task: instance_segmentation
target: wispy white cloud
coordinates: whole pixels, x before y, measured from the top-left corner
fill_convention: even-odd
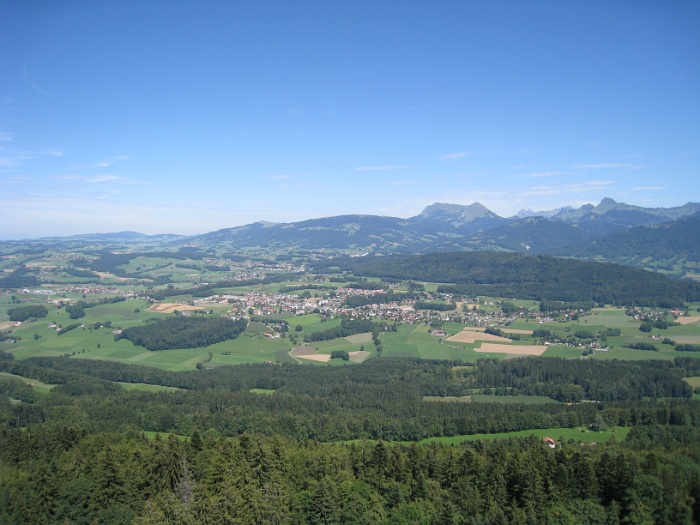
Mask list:
[[[355,171],[379,171],[400,170],[405,170],[410,169],[410,166],[386,165],[384,166],[370,166],[354,167]]]
[[[266,177],[265,178],[265,179],[270,180],[282,181],[291,180],[293,176],[288,175],[281,174],[277,175],[274,175]]]
[[[23,185],[32,184],[36,183],[34,177],[27,175],[21,174],[23,175],[17,175],[9,176],[3,179],[3,184],[18,184]]]
[[[119,156],[114,156],[96,164],[97,167],[103,168],[108,167],[117,162],[123,161],[130,160],[130,157],[126,155],[117,155]]]
[[[86,182],[91,183],[96,183],[109,182],[122,179],[122,177],[120,177],[112,175],[96,175],[98,176],[91,177],[86,179]]]
[[[399,181],[389,181],[388,184],[393,186],[408,185],[412,185],[417,183],[417,181],[413,180],[401,180]]]
[[[131,185],[146,185],[151,184],[150,181],[135,179],[134,178],[105,174],[98,174],[88,175],[69,173],[50,177],[50,179],[64,183],[78,183],[97,184],[109,182],[119,182],[120,184]]]
[[[30,161],[48,157],[60,157],[64,155],[61,151],[57,150],[43,151],[25,150],[15,149],[9,144],[14,139],[9,133],[5,134],[0,133],[0,144],[2,144],[0,159],[0,168],[16,168]]]
[[[5,132],[0,132],[0,142],[9,142],[13,140],[13,136],[11,133]]]
[[[24,78],[29,84],[32,88],[46,96],[50,97],[51,98],[55,98],[53,94],[35,84],[29,77],[26,70],[26,67],[23,66],[22,70]]]
[[[84,176],[73,174],[62,174],[64,175],[59,175],[51,177],[52,178],[56,180],[63,181],[82,181],[86,180],[86,177]]]
[[[644,167],[643,165],[628,163],[595,163],[591,164],[583,164],[573,165],[572,169],[582,170],[605,169],[640,169]]]
[[[0,157],[0,167],[7,168],[14,168],[19,166],[26,161],[31,160],[35,158],[35,156],[27,154],[11,154],[4,156]]]
[[[563,171],[546,171],[542,172],[536,172],[525,174],[520,175],[520,174],[516,175],[517,177],[534,178],[543,178],[560,176],[565,175],[571,175],[571,172]]]
[[[524,196],[535,196],[552,195],[574,193],[583,193],[601,189],[614,184],[616,182],[612,180],[595,180],[579,183],[551,186],[553,185],[548,185],[534,186],[526,189],[520,194]]]
[[[633,191],[658,191],[665,190],[666,188],[662,186],[638,186],[630,188]]]
[[[452,153],[439,156],[438,159],[443,160],[455,160],[467,157],[471,155],[470,153],[466,152],[454,152],[456,153]]]

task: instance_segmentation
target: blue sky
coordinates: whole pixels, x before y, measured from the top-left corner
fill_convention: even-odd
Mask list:
[[[146,233],[201,233],[263,220],[285,222],[350,213],[411,217],[433,202],[468,204],[478,201],[504,217],[526,208],[541,210],[599,202],[604,197],[642,206],[669,207],[700,200],[700,2],[686,1],[374,1],[31,1],[0,0],[0,240],[130,230]]]

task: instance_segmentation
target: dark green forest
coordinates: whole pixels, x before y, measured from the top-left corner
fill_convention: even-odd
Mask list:
[[[438,291],[472,296],[513,297],[543,301],[563,301],[572,302],[591,301],[602,304],[637,306],[679,307],[688,301],[700,301],[700,283],[682,280],[674,280],[660,274],[609,263],[598,263],[540,255],[535,256],[511,253],[462,252],[458,253],[436,253],[419,256],[400,255],[383,257],[337,258],[320,262],[314,267],[318,271],[346,271],[360,276],[449,283],[454,285],[440,287]]]
[[[7,313],[10,320],[23,322],[30,318],[42,318],[48,316],[48,309],[43,305],[27,305],[29,306],[24,306],[8,309]]]
[[[157,320],[146,325],[127,328],[114,338],[119,339],[127,339],[136,345],[144,347],[152,351],[182,348],[196,348],[205,347],[219,342],[236,338],[246,329],[247,323],[246,319],[233,320],[226,317],[190,317],[182,315],[178,315],[172,318]]]
[[[692,390],[681,378],[700,372],[700,359],[678,357],[673,361],[610,361],[528,358],[503,361],[484,359],[474,363],[378,358],[357,366],[250,365],[181,372],[66,357],[15,359],[0,352],[0,371],[19,377],[0,381],[0,523],[185,523],[371,524],[642,523],[696,523],[700,514],[700,402],[691,399]],[[632,427],[626,440],[593,445],[564,440],[553,450],[534,437],[447,445],[414,443],[426,437],[584,426]],[[483,393],[496,400],[524,394],[545,395],[565,402],[547,404],[426,402],[423,396],[458,396]],[[117,382],[167,385],[181,389],[173,392],[125,391]],[[36,394],[19,376],[57,385],[47,394]],[[272,395],[251,394],[251,389],[274,391]],[[149,440],[143,432],[157,432],[160,436]]]

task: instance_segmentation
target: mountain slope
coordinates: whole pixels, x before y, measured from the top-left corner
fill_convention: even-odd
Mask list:
[[[512,220],[502,218],[479,203],[476,202],[467,206],[453,204],[437,203],[427,206],[422,213],[407,220],[415,225],[421,225],[423,232],[427,228],[433,228],[438,225],[451,228],[463,236],[467,236],[507,224]]]
[[[552,254],[591,259],[600,259],[630,265],[669,270],[681,268],[681,272],[696,271],[700,265],[700,213],[691,217],[649,226],[627,229],[613,232],[601,238],[553,251]]]
[[[578,226],[542,217],[530,217],[507,225],[501,226],[473,236],[466,246],[479,246],[481,250],[494,249],[537,254],[551,253],[569,246],[573,243],[590,242],[595,236]]]
[[[609,198],[604,198],[597,206],[585,205],[577,209],[565,209],[551,217],[571,224],[576,224],[581,228],[597,236],[603,236],[613,231],[642,226],[648,226],[693,215],[700,212],[700,203],[689,203],[682,206],[671,208],[647,208],[621,203]]]
[[[315,249],[370,249],[374,251],[409,252],[421,251],[432,245],[440,233],[426,234],[420,232],[404,219],[366,215],[344,215],[334,217],[315,219],[292,223],[259,223],[233,228],[224,229],[193,238],[191,241],[208,245],[221,243],[234,245],[238,247],[249,247]]]

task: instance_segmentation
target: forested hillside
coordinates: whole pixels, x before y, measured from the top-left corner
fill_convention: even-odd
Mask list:
[[[316,271],[346,271],[363,276],[448,283],[454,283],[455,287],[442,287],[441,291],[453,291],[461,294],[525,298],[537,300],[594,301],[603,304],[674,307],[689,301],[700,301],[700,283],[673,280],[662,275],[614,264],[587,262],[541,255],[535,256],[511,253],[462,252],[458,253],[435,253],[422,256],[401,256],[334,259],[316,264]]]
[[[647,227],[634,228],[613,232],[601,238],[588,242],[572,244],[563,249],[553,251],[552,254],[572,256],[580,258],[597,258],[632,265],[666,269],[670,269],[677,264],[689,267],[696,267],[700,262],[700,216],[696,215],[692,217]]]
[[[0,379],[0,523],[212,523],[347,524],[452,523],[692,523],[700,517],[700,430],[700,402],[688,399],[691,390],[681,377],[700,372],[700,359],[678,358],[673,362],[603,362],[555,359],[483,360],[476,365],[403,359],[378,359],[360,366],[322,367],[259,365],[175,373],[114,363],[63,358],[35,358],[17,362],[2,353],[1,368],[21,379]],[[554,436],[557,447],[553,451],[538,438],[521,438],[450,446],[391,443],[396,440],[416,441],[424,437],[573,427],[595,433],[607,427],[627,428],[627,440],[593,444]],[[425,402],[424,396],[459,396],[478,392],[502,403]],[[184,390],[169,392],[126,391],[113,379],[128,383],[170,384]],[[30,377],[58,385],[48,394],[33,394],[17,384]],[[505,403],[524,394],[544,394],[568,403]],[[179,434],[149,440],[143,432]]]

